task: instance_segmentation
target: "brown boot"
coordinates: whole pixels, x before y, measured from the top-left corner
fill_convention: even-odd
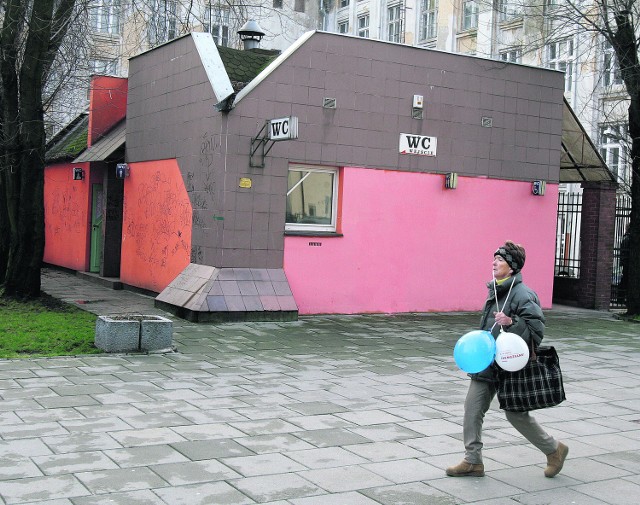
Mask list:
[[[484,464],[473,464],[464,460],[456,466],[449,467],[446,469],[446,473],[448,476],[457,477],[471,476],[474,477],[482,477],[485,475],[484,468]]]
[[[569,450],[567,446],[562,443],[559,443],[557,449],[552,453],[547,456],[547,466],[544,471],[545,477],[551,478],[556,476],[560,472],[563,467],[564,462],[568,454]]]

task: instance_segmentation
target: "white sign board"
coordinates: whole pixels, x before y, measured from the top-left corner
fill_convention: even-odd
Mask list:
[[[276,141],[289,140],[298,138],[298,117],[287,117],[285,118],[273,119],[268,122],[268,134],[269,140]]]
[[[437,137],[400,133],[399,150],[400,154],[410,154],[428,156],[436,156],[437,142]]]

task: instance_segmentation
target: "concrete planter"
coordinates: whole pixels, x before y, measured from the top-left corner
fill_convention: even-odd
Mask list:
[[[95,346],[106,352],[151,352],[171,349],[172,343],[172,321],[161,316],[153,315],[114,315],[110,316],[99,316],[96,322]]]

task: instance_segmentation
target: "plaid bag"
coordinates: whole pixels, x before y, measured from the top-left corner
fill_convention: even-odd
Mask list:
[[[562,374],[557,353],[553,346],[545,347],[540,346],[536,352],[531,352],[531,358],[522,370],[511,372],[500,369],[498,373],[496,388],[500,406],[502,410],[521,412],[556,406],[566,399],[563,384]]]

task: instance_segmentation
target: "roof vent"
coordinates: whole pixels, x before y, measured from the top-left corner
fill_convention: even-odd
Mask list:
[[[260,43],[261,39],[265,36],[265,34],[260,27],[257,22],[253,20],[249,20],[238,30],[238,34],[244,45],[244,49],[247,50],[259,48]]]

